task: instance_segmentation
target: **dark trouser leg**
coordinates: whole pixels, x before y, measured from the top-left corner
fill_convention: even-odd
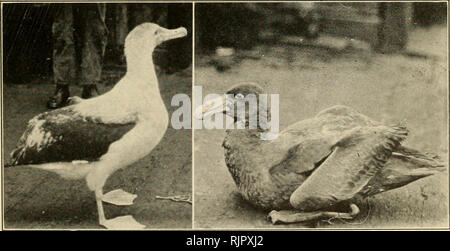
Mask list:
[[[53,62],[54,82],[57,84],[67,84],[75,82],[77,70],[76,63],[75,41],[74,40],[73,10],[71,4],[61,4],[53,22],[52,29],[52,33],[54,41],[53,56]]]
[[[114,47],[115,59],[118,64],[122,65],[126,64],[124,53],[124,47],[125,39],[129,31],[128,29],[129,25],[129,19],[128,14],[129,10],[128,5],[129,4],[122,3],[118,4],[115,4],[115,24],[114,22],[115,30],[115,38],[114,36],[115,41],[111,41],[114,43]]]
[[[56,85],[56,89],[54,94],[47,103],[47,107],[51,109],[58,108],[66,104],[69,93],[68,85],[75,82],[77,72],[76,61],[76,56],[74,34],[73,9],[71,4],[59,4],[52,27],[52,35],[54,40],[53,57],[53,71],[54,81]]]
[[[82,32],[82,40],[80,74],[80,80],[79,84],[83,87],[83,91],[82,98],[88,98],[94,95],[98,95],[96,89],[96,84],[100,82],[103,64],[103,59],[105,51],[107,40],[108,31],[105,23],[106,5],[104,4],[84,4],[78,8],[80,8],[80,13]]]

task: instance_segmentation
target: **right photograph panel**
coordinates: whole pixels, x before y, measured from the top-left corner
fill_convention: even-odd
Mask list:
[[[447,228],[449,220],[448,147],[448,98],[447,3],[393,2],[291,2],[287,3],[195,3],[194,134],[194,228],[203,229],[336,228],[390,229],[407,228]]]

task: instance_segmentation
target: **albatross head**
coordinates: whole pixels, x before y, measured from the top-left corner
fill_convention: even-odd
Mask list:
[[[125,53],[128,62],[130,57],[136,58],[147,57],[151,56],[154,49],[159,45],[165,41],[183,37],[187,35],[187,31],[186,28],[182,27],[174,29],[167,29],[160,26],[154,23],[144,23],[135,27],[127,36],[125,42]]]

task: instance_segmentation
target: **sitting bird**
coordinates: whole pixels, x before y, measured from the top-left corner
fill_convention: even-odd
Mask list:
[[[270,211],[269,217],[273,223],[291,223],[334,218],[351,219],[359,213],[359,209],[352,201],[356,198],[363,198],[402,186],[445,169],[444,164],[435,156],[421,153],[415,150],[402,146],[401,142],[407,137],[408,131],[404,126],[387,126],[373,120],[349,107],[338,105],[322,111],[312,118],[294,123],[274,137],[268,138],[268,126],[263,124],[270,120],[270,106],[265,99],[257,98],[258,108],[239,113],[239,109],[245,109],[246,97],[253,94],[257,97],[263,92],[257,84],[249,82],[232,87],[225,96],[210,100],[197,109],[195,115],[204,118],[222,112],[234,119],[235,124],[245,125],[244,129],[228,129],[223,144],[225,151],[225,162],[238,189],[243,198],[257,207]],[[336,212],[335,207],[339,204],[349,205],[349,212]],[[249,119],[256,115],[258,123],[253,128],[249,128]],[[267,112],[261,113],[260,107],[267,107]]]
[[[95,192],[100,225],[110,229],[124,228],[129,229],[137,229],[146,227],[139,223],[131,216],[123,216],[106,220],[102,203],[107,202],[116,205],[131,205],[137,196],[126,192],[120,189],[104,194],[103,187],[108,177],[116,171],[129,165],[149,154],[162,138],[168,126],[168,113],[161,96],[152,56],[154,49],[163,42],[169,40],[186,36],[188,31],[182,27],[175,29],[167,29],[152,23],[143,23],[134,28],[127,36],[125,42],[125,54],[127,66],[127,71],[124,77],[107,93],[90,99],[72,98],[72,105],[40,114],[31,119],[15,150],[11,154],[12,160],[11,165],[25,165],[44,170],[54,172],[67,179],[85,179],[89,189]]]

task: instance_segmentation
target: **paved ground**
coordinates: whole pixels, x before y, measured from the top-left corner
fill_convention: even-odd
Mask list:
[[[282,129],[294,122],[313,116],[323,109],[338,104],[350,106],[375,119],[390,124],[404,121],[410,130],[410,135],[404,144],[422,151],[434,152],[444,157],[448,156],[447,115],[447,74],[446,31],[445,27],[435,27],[431,29],[419,29],[411,32],[409,49],[436,56],[428,59],[398,55],[380,55],[349,50],[339,51],[313,48],[283,47],[261,47],[249,52],[237,53],[247,58],[236,64],[227,72],[221,73],[208,63],[209,57],[197,57],[195,84],[203,86],[203,94],[214,93],[222,94],[233,84],[240,81],[257,81],[266,88],[267,93],[280,93],[280,128]],[[195,227],[204,228],[269,228],[276,227],[287,228],[306,227],[299,224],[273,226],[265,218],[267,212],[252,207],[240,197],[225,164],[221,144],[225,134],[223,130],[196,130],[194,138],[195,192]],[[318,227],[348,228],[437,227],[448,227],[448,171],[434,176],[428,177],[404,187],[378,195],[370,199],[369,205],[362,203],[362,212],[358,218],[348,223],[336,221],[331,225],[321,222]]]
[[[191,130],[175,130],[169,127],[162,141],[148,156],[124,170],[119,171],[110,177],[105,186],[105,192],[116,188],[120,188],[138,195],[133,206],[121,207],[105,204],[105,214],[109,217],[131,214],[141,223],[152,229],[177,228],[192,228],[192,209],[190,204],[154,199],[157,195],[162,196],[191,194],[192,186],[191,160],[192,156]],[[5,228],[41,228],[45,229],[88,228],[99,228],[97,221],[97,212],[94,194],[88,190],[84,181],[66,181],[54,174],[19,166],[4,169],[4,175]],[[4,85],[4,117],[3,140],[4,159],[9,160],[8,153],[12,150],[26,126],[26,122],[35,115],[46,110],[45,103],[54,87],[42,79],[43,83],[26,86]],[[189,69],[181,73],[160,77],[160,86],[163,97],[170,114],[177,108],[170,106],[170,99],[177,93],[191,93],[191,70]],[[73,88],[72,95],[80,95],[81,89]],[[101,92],[105,92],[110,87],[101,86]]]

